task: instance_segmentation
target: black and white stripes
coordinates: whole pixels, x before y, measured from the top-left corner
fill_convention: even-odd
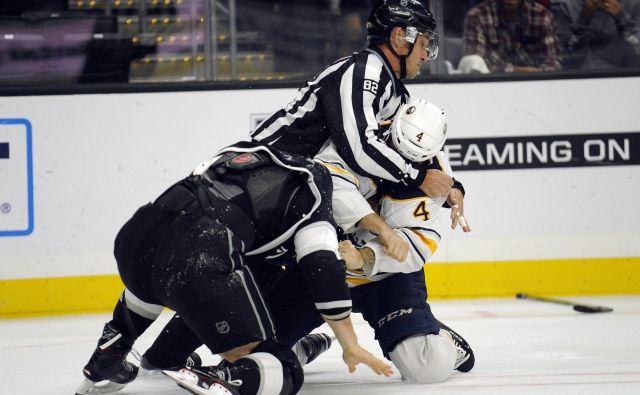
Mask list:
[[[260,124],[252,134],[252,138],[279,149],[311,157],[315,155],[329,138],[334,142],[340,155],[349,167],[359,174],[417,185],[422,175],[380,139],[379,124],[392,120],[399,107],[408,100],[408,94],[401,81],[396,78],[387,61],[377,48],[370,48],[333,63],[301,88],[293,101]]]

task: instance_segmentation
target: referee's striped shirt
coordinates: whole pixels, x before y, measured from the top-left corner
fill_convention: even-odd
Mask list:
[[[329,138],[333,141],[340,155],[350,168],[361,175],[402,182],[411,186],[419,186],[427,170],[415,168],[382,140],[379,131],[380,124],[391,121],[401,105],[408,101],[409,95],[403,84],[395,75],[389,63],[380,50],[373,46],[362,51],[334,62],[301,88],[293,101],[261,123],[251,135],[253,139],[281,150],[311,157],[315,155]]]

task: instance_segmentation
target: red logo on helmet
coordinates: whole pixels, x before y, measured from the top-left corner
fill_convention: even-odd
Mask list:
[[[239,165],[248,163],[252,161],[253,159],[253,155],[249,153],[245,153],[238,156],[232,159],[232,163],[237,164]]]

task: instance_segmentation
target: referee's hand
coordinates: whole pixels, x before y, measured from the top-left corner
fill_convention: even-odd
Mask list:
[[[440,170],[434,169],[429,169],[425,178],[420,186],[420,188],[424,193],[430,197],[435,198],[447,197],[453,184],[453,178]]]

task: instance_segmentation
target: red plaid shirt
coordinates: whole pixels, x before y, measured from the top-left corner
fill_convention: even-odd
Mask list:
[[[470,10],[465,18],[464,29],[464,55],[478,54],[483,58],[491,71],[502,71],[513,66],[528,66],[537,67],[543,70],[560,70],[560,61],[558,39],[555,32],[555,22],[551,13],[541,5],[527,0],[522,0],[520,20],[515,24],[515,29],[511,29],[499,17],[498,4],[499,0],[487,0]]]

